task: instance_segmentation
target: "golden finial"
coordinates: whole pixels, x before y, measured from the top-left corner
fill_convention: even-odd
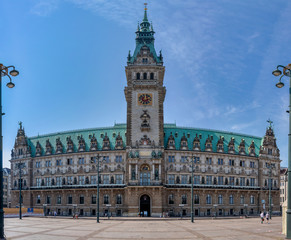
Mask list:
[[[145,7],[144,10],[147,10],[147,3],[144,3]]]

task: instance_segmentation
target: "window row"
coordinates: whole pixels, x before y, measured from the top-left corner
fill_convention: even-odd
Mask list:
[[[236,178],[231,176],[229,177],[219,176],[205,175],[207,176],[194,175],[194,184],[218,185],[243,186],[256,186],[256,179],[254,178],[250,178],[242,177]],[[179,175],[169,174],[168,177],[168,184],[191,184],[191,177],[188,175]]]
[[[210,165],[215,164],[220,165],[224,165],[235,166],[235,160],[231,159],[228,160],[228,163],[226,160],[225,162],[223,158],[218,158],[217,161],[214,162],[211,157],[206,157],[205,162],[205,164]],[[248,167],[244,160],[240,160],[238,166],[238,161],[236,166],[246,167],[255,168],[256,166],[254,161],[250,161]],[[191,163],[192,162],[191,157],[183,156],[181,156],[180,161],[181,163],[185,163],[187,162]],[[169,155],[168,158],[168,162],[170,163],[174,163],[175,161],[175,156],[173,155]],[[199,157],[194,157],[193,159],[193,163],[196,164],[202,163]]]
[[[96,175],[93,175],[89,176],[78,176],[74,177],[74,176],[61,177],[51,178],[53,177],[37,178],[35,180],[35,186],[39,187],[42,186],[54,186],[75,185],[96,184],[97,182],[97,177]],[[115,175],[100,175],[99,178],[99,183],[102,184],[123,184],[123,174],[117,174]]]
[[[77,162],[72,159],[74,158],[68,158],[65,160],[61,159],[57,159],[55,162],[55,166],[62,166],[66,164],[67,165],[72,165],[77,164],[82,165],[87,163],[86,160],[84,157],[80,157],[82,158],[78,158]],[[52,160],[47,160],[45,161],[39,161],[35,162],[35,168],[48,167],[53,167]],[[101,161],[104,163],[110,163],[111,161],[109,157],[110,156],[102,156],[100,160],[99,158],[100,163]],[[116,155],[115,157],[115,161],[116,163],[120,163],[124,161],[123,160],[122,155]],[[97,163],[97,158],[95,157],[91,157],[89,162],[88,163]]]
[[[85,197],[84,195],[80,195],[76,198],[73,199],[73,197],[71,194],[66,196],[66,200],[65,202],[62,195],[57,195],[55,201],[56,201],[55,204],[85,204]],[[123,198],[121,194],[117,194],[115,200],[115,204],[123,204]],[[107,204],[111,203],[109,195],[104,195],[103,198],[103,204]],[[96,204],[97,202],[97,200],[96,195],[91,195],[90,200],[90,204]],[[52,200],[50,195],[47,195],[45,198],[45,204],[52,204]],[[37,195],[36,198],[36,204],[42,204],[41,199],[41,195]]]
[[[154,73],[151,73],[149,74],[145,72],[143,73],[138,73],[140,72],[136,73],[136,79],[139,80],[140,80],[142,76],[142,79],[146,80],[147,79],[153,80],[154,78]],[[147,62],[147,59],[146,60]]]
[[[219,204],[224,204],[224,199],[223,195],[218,195],[216,203],[215,201],[213,202],[212,197],[210,194],[208,194],[205,199],[206,204],[214,204],[214,203]],[[184,204],[188,204],[187,195],[188,194],[183,194],[179,203]],[[174,194],[170,194],[168,197],[168,204],[175,204],[175,201]],[[194,204],[200,204],[200,196],[196,194],[194,196]],[[228,200],[228,204],[234,204],[234,197],[233,195],[229,195]],[[255,203],[255,197],[252,195],[251,194],[249,203],[252,205],[256,204]],[[242,194],[239,199],[239,204],[245,204],[245,198]],[[190,201],[189,203],[191,203]],[[190,196],[191,198],[191,195]]]

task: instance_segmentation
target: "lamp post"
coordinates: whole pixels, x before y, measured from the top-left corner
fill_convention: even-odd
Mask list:
[[[3,152],[2,129],[2,115],[4,115],[2,112],[2,76],[7,76],[10,80],[8,84],[7,82],[7,87],[12,88],[15,86],[10,76],[16,77],[19,73],[15,68],[14,66],[7,66],[7,67],[2,64],[0,64],[0,239],[5,239],[4,232],[4,220],[3,201]],[[14,69],[9,72],[7,71],[11,68],[13,68]]]
[[[278,65],[276,70],[273,71],[272,74],[277,77],[280,76],[279,82],[276,85],[276,87],[281,88],[285,85],[281,81],[281,80],[284,76],[289,77],[289,124],[288,145],[288,179],[287,200],[287,206],[286,217],[287,221],[286,232],[286,237],[287,239],[291,239],[291,63],[286,66]],[[283,74],[282,72],[279,68],[283,69]]]
[[[17,166],[19,170],[19,219],[22,219],[22,197],[21,193],[22,189],[22,171],[21,169],[25,167],[25,163],[18,163]]]
[[[194,156],[192,153],[191,162],[191,222],[194,223],[194,201],[193,197],[194,189]]]
[[[100,166],[100,157],[98,153],[96,157],[97,165],[97,213],[96,211],[97,217],[97,223],[99,223],[99,191],[100,193],[99,186],[99,176],[100,170],[99,172]],[[94,159],[93,160],[92,158],[91,163],[94,163]]]

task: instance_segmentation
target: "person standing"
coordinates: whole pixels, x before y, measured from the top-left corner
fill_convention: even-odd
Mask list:
[[[260,214],[261,220],[261,224],[263,224],[264,220],[264,212],[261,212]]]
[[[267,212],[266,215],[266,221],[268,225],[269,223],[269,212]]]

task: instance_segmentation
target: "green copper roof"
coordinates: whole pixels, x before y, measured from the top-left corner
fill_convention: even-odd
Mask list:
[[[160,51],[160,56],[157,56],[154,46],[154,33],[152,25],[148,22],[147,13],[147,9],[145,8],[144,18],[143,20],[138,26],[136,33],[136,47],[133,56],[129,55],[131,54],[129,52],[128,59],[128,63],[132,63],[136,60],[137,56],[140,52],[141,48],[144,46],[148,47],[156,62],[156,63],[160,63],[164,62]]]
[[[206,129],[192,128],[178,127],[174,124],[165,124],[164,129],[165,134],[164,143],[165,149],[167,146],[167,142],[172,132],[172,134],[175,140],[175,145],[176,149],[180,149],[180,145],[181,139],[184,134],[187,138],[189,151],[193,149],[193,142],[196,135],[201,136],[200,143],[201,151],[205,151],[205,142],[209,135],[213,137],[212,144],[214,153],[217,151],[217,142],[220,138],[220,136],[224,138],[224,152],[227,153],[228,151],[228,145],[231,138],[234,138],[235,146],[235,152],[238,153],[238,147],[242,139],[246,140],[245,141],[245,145],[246,153],[248,153],[248,149],[253,140],[254,142],[256,155],[258,156],[261,143],[263,138],[261,137],[254,136],[231,132],[214,130]]]
[[[62,143],[63,147],[63,152],[66,153],[67,143],[67,137],[71,137],[74,144],[74,152],[77,152],[78,146],[78,137],[82,136],[84,138],[86,147],[86,151],[89,151],[90,145],[90,140],[89,135],[93,136],[93,133],[96,138],[98,143],[98,149],[102,149],[103,140],[102,136],[104,137],[106,133],[109,138],[111,150],[115,148],[115,139],[119,133],[122,138],[124,146],[125,148],[126,139],[125,135],[126,131],[126,124],[115,124],[113,127],[97,128],[86,129],[61,132],[50,134],[33,137],[28,138],[28,143],[31,148],[32,156],[35,156],[35,148],[38,140],[42,148],[42,155],[45,151],[46,141],[48,138],[50,142],[53,149],[52,154],[55,154],[56,140],[58,137]]]
[[[53,149],[52,154],[55,154],[56,140],[58,137],[62,143],[63,147],[63,153],[66,153],[67,143],[67,137],[71,137],[74,144],[74,152],[78,152],[78,137],[82,136],[84,138],[86,146],[86,151],[89,151],[90,145],[90,140],[89,136],[94,134],[98,142],[98,149],[101,150],[103,142],[102,136],[104,137],[106,133],[110,141],[111,149],[114,149],[115,145],[115,140],[119,133],[122,138],[124,146],[125,148],[126,138],[126,124],[116,124],[112,127],[86,129],[61,132],[44,135],[33,137],[28,138],[28,144],[30,145],[33,158],[35,155],[35,148],[38,140],[42,147],[42,155],[44,155],[46,143],[47,138],[50,142]],[[164,142],[165,150],[167,147],[167,142],[171,132],[175,140],[175,146],[178,151],[180,149],[180,145],[181,139],[185,133],[185,135],[187,138],[189,150],[192,150],[193,142],[196,135],[201,135],[200,144],[201,142],[201,151],[205,151],[205,142],[209,135],[213,137],[212,146],[213,144],[213,151],[216,152],[217,151],[216,146],[218,140],[222,135],[224,138],[224,152],[227,153],[228,144],[231,138],[234,138],[235,144],[235,150],[238,154],[238,147],[242,139],[246,140],[245,141],[246,152],[253,140],[254,142],[256,155],[258,155],[262,139],[261,137],[252,136],[243,134],[221,131],[205,129],[193,128],[177,127],[176,124],[164,124],[164,131],[165,135]]]

